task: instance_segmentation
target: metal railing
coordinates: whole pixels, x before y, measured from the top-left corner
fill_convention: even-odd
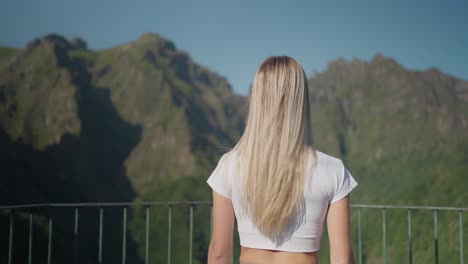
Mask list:
[[[27,215],[27,222],[29,226],[27,249],[27,264],[33,264],[33,226],[34,216],[33,209],[68,208],[73,209],[73,230],[75,254],[77,242],[78,244],[80,211],[86,208],[99,208],[97,252],[97,262],[102,264],[103,248],[103,238],[104,210],[111,207],[121,208],[122,226],[122,245],[121,260],[122,264],[126,264],[128,221],[128,208],[139,207],[144,209],[145,232],[144,239],[144,255],[143,259],[145,264],[149,264],[150,232],[150,219],[152,207],[167,207],[167,263],[172,264],[172,256],[173,208],[179,206],[189,206],[189,220],[188,263],[192,264],[193,259],[194,209],[201,206],[210,207],[210,219],[212,215],[212,201],[171,201],[166,202],[131,202],[109,203],[61,203],[39,204],[0,206],[0,214],[9,217],[8,247],[8,264],[14,264],[15,215],[19,212]],[[408,263],[413,264],[413,230],[412,216],[414,211],[424,210],[433,212],[434,263],[439,263],[438,217],[440,211],[447,211],[458,212],[458,231],[459,263],[464,264],[464,251],[463,214],[468,208],[458,207],[405,206],[387,205],[374,205],[354,204],[350,206],[357,216],[357,257],[358,263],[363,264],[363,242],[362,209],[381,210],[382,235],[382,263],[387,264],[387,210],[392,209],[406,210]],[[50,215],[47,218],[47,263],[52,264],[54,223],[54,217]],[[210,220],[210,231],[212,230],[212,224]]]
[[[408,252],[408,263],[413,264],[413,244],[412,221],[412,214],[414,210],[433,210],[433,221],[434,233],[433,237],[434,241],[434,260],[436,264],[439,263],[438,222],[438,211],[458,211],[459,245],[459,263],[464,264],[464,249],[463,245],[464,241],[463,234],[463,212],[468,210],[468,208],[458,207],[446,207],[424,206],[408,206],[386,205],[371,205],[356,204],[350,206],[357,209],[358,217],[358,263],[362,264],[362,208],[369,208],[381,210],[382,216],[382,247],[383,263],[386,264],[387,262],[387,209],[402,209],[407,210],[407,228],[408,236],[407,234]]]

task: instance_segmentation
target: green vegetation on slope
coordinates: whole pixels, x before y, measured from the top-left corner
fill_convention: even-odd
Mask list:
[[[16,49],[7,47],[0,47],[0,60],[4,60],[4,59],[9,57],[10,56],[15,53]]]
[[[84,41],[70,42],[58,35],[49,35],[31,42],[11,60],[1,62],[8,66],[0,68],[0,147],[3,160],[10,165],[2,168],[0,183],[3,203],[15,203],[152,200],[166,199],[160,194],[166,191],[174,199],[209,198],[209,191],[202,180],[216,163],[222,147],[232,144],[241,132],[244,120],[244,99],[234,94],[224,78],[193,62],[187,54],[176,49],[172,43],[155,34],[146,34],[134,42],[102,51],[87,50]],[[140,216],[136,211],[131,213],[129,241],[134,241],[143,227]],[[92,245],[94,223],[82,227],[82,243]],[[107,247],[115,247],[119,236],[115,233],[105,233],[105,241],[112,241]],[[58,238],[66,245],[66,222],[59,224]],[[119,225],[119,217],[106,217],[106,226],[113,228]],[[195,234],[204,242],[197,243],[198,247],[204,247],[209,236],[206,231]],[[55,262],[67,262],[68,253],[55,254]],[[175,211],[175,237],[181,236],[186,228],[177,228],[178,219]],[[84,259],[93,259],[91,246],[80,253]],[[197,263],[203,263],[204,250],[197,250]],[[93,209],[81,219],[93,222]],[[154,240],[165,240],[166,234],[158,233]],[[136,261],[134,253],[130,245],[128,258]],[[158,252],[159,245],[154,244],[151,252]],[[206,188],[193,189],[193,182]],[[152,222],[157,223],[159,215],[154,215]],[[37,220],[47,212],[38,212]],[[55,219],[67,219],[54,214]],[[154,263],[160,261],[154,256]]]
[[[3,203],[85,201],[121,201],[208,200],[211,196],[205,181],[221,155],[224,147],[232,147],[242,133],[247,107],[245,98],[234,94],[224,78],[193,62],[188,54],[177,49],[173,43],[155,34],[146,34],[130,43],[99,51],[88,50],[82,40],[68,41],[61,36],[49,35],[33,41],[24,50],[0,49],[0,153],[5,165],[1,172],[0,192]],[[408,71],[391,59],[378,55],[371,62],[337,60],[309,81],[313,115],[314,138],[317,149],[342,159],[360,185],[352,194],[352,203],[416,205],[465,206],[468,196],[464,189],[468,160],[468,122],[467,83],[433,69],[423,72]],[[428,263],[433,257],[432,212],[414,211],[414,263]],[[387,210],[389,263],[406,260],[406,210]],[[368,263],[381,262],[381,211],[363,208],[364,261]],[[166,262],[167,242],[167,207],[152,207],[150,222],[150,263]],[[184,263],[188,259],[189,207],[178,207],[173,210],[173,263]],[[440,256],[448,263],[455,262],[458,255],[456,214],[440,212]],[[205,263],[210,230],[209,207],[195,207],[194,212],[194,263]],[[128,259],[137,262],[143,260],[145,236],[145,208],[138,208],[130,212]],[[83,216],[83,221],[93,223],[82,227],[83,243],[89,241],[90,246],[82,251],[84,262],[93,263],[97,211],[91,210]],[[111,248],[120,243],[120,234],[112,231],[121,225],[121,211],[112,211],[105,217],[107,225],[105,239]],[[326,237],[322,244],[321,262],[328,263]],[[56,238],[65,245],[69,242],[65,231]],[[67,262],[66,253],[56,255],[56,262]],[[58,224],[58,230],[67,230],[68,223]],[[353,210],[352,221],[356,228],[357,211]],[[40,227],[37,235],[46,237],[45,229]],[[38,212],[37,219],[44,219],[45,212]],[[24,215],[17,218],[23,225],[25,220]],[[355,228],[352,232],[355,243],[357,232]]]
[[[394,61],[378,54],[370,63],[354,60],[349,62],[340,60],[331,63],[326,71],[317,75],[310,80],[311,97],[314,116],[314,132],[318,149],[342,158],[352,174],[359,183],[359,187],[352,193],[352,202],[363,204],[380,204],[450,206],[467,207],[468,195],[464,188],[468,171],[468,103],[458,92],[456,88],[461,81],[434,70],[423,72],[407,71]],[[406,210],[388,210],[388,263],[407,261],[407,247]],[[432,211],[416,212],[413,220],[415,263],[426,263],[433,260],[434,253],[432,233],[433,227]],[[370,263],[380,262],[382,257],[382,216],[379,210],[365,208],[363,219],[365,262]],[[459,250],[457,246],[458,218],[455,212],[440,213],[439,226],[441,230],[439,247],[441,259],[448,263],[456,263]],[[354,227],[358,223],[355,210],[353,216]],[[353,238],[357,243],[357,230],[353,230]]]

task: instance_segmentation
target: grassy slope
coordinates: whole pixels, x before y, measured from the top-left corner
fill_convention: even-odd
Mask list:
[[[0,47],[0,60],[2,60],[9,57],[10,56],[15,53],[16,49],[15,48],[5,47]]]

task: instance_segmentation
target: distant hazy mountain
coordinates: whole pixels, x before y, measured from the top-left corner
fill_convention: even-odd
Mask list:
[[[468,173],[468,83],[443,73],[434,68],[424,71],[413,71],[405,69],[392,59],[377,54],[370,62],[356,60],[348,61],[340,59],[330,63],[326,71],[316,74],[310,81],[311,96],[314,121],[313,130],[317,147],[342,158],[359,185],[351,196],[352,202],[365,204],[428,205],[468,207],[467,181]],[[413,250],[413,263],[434,263],[434,219],[432,210],[412,210]],[[400,209],[387,209],[387,263],[404,263],[408,262],[407,221],[407,211]],[[362,209],[363,263],[382,263],[382,211],[374,209]],[[458,238],[459,226],[457,211],[438,211],[438,251],[440,261],[446,263],[458,263],[459,249]],[[357,210],[352,214],[354,250],[357,257]],[[467,227],[468,221],[464,218],[464,237],[468,236]],[[322,243],[322,251],[328,252],[328,243]],[[327,254],[321,254],[321,260],[327,264]],[[468,249],[465,245],[465,257]]]
[[[468,170],[468,82],[454,78],[434,68],[422,72],[407,70],[392,59],[377,54],[370,62],[356,60],[348,61],[340,59],[330,63],[326,71],[316,75],[309,81],[314,115],[314,131],[318,148],[326,149],[345,159],[351,170],[361,183],[354,200],[358,202],[392,204],[415,204],[455,206],[467,206],[468,194],[462,186],[466,181]]]

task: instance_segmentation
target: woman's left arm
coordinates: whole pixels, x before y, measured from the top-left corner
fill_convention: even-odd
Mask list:
[[[208,252],[208,264],[225,264],[230,263],[232,252],[232,247],[234,220],[234,212],[231,200],[213,191],[213,225],[212,236]]]

